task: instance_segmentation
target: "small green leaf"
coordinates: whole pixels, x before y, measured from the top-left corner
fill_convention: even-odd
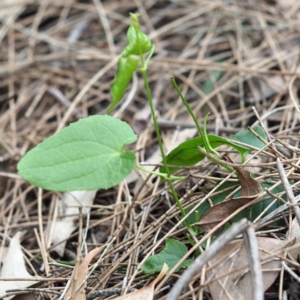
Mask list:
[[[187,252],[187,247],[181,242],[168,238],[166,241],[166,247],[158,254],[149,257],[141,267],[145,274],[153,274],[157,272],[160,272],[165,262],[168,266],[170,271]],[[176,272],[182,268],[187,267],[192,263],[193,259],[186,259],[176,270]]]
[[[134,72],[136,71],[139,61],[139,56],[133,55],[131,55],[126,58],[121,57],[118,62],[118,70],[110,91],[112,97],[112,101],[110,105],[107,110],[107,113],[111,112],[120,101],[121,100],[130,81],[132,77]]]
[[[204,147],[204,137],[197,137],[182,143],[176,148],[171,151],[167,157],[167,163],[171,165],[186,166],[192,166],[203,160],[205,156],[198,151],[198,147]],[[262,148],[266,145],[262,142],[254,135],[248,130],[242,130],[242,131],[234,135],[229,139],[224,138],[214,135],[207,135],[207,138],[212,148],[216,148],[224,144],[230,146],[239,152],[242,157],[244,162],[246,156],[253,150],[245,146],[238,145],[234,143],[235,140],[258,148]],[[262,128],[260,127],[255,127],[252,129],[264,139],[266,140],[267,138]],[[170,168],[170,172],[173,173],[180,168]],[[165,168],[161,166],[160,171],[161,173],[165,173]]]
[[[148,52],[151,49],[152,45],[147,35],[140,31],[140,26],[138,18],[139,17],[135,14],[131,14],[131,24],[127,32],[127,36],[128,44],[126,48],[124,50],[122,56],[126,57],[133,54],[136,55],[141,55]]]
[[[206,157],[198,151],[198,147],[204,147],[204,137],[197,137],[192,139],[191,139],[180,144],[178,147],[171,151],[167,157],[167,163],[171,165],[186,166],[193,166]],[[240,153],[242,153],[250,149],[242,146],[239,146],[228,140],[224,138],[214,135],[207,135],[207,138],[212,148],[216,148],[224,144],[231,146],[235,149]],[[160,171],[161,173],[165,173],[165,168],[161,166]],[[178,169],[174,168],[170,168],[170,172],[173,173]]]
[[[136,136],[128,124],[110,116],[105,115],[103,116],[92,116],[78,121],[63,129],[58,133],[48,138],[40,144],[31,150],[22,158],[17,167],[20,175],[31,183],[37,186],[48,190],[63,191],[107,189],[119,183],[130,173],[134,166],[135,160],[135,155],[132,151],[123,152],[124,146],[133,142],[136,140]]]

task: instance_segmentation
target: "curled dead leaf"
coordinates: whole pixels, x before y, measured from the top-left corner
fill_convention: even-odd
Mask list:
[[[72,277],[71,283],[66,293],[64,298],[65,300],[70,299],[82,300],[86,300],[85,290],[85,286],[83,283],[86,279],[89,264],[92,260],[99,252],[102,248],[102,246],[100,246],[90,251],[82,261],[76,262],[75,268],[73,272]]]
[[[230,215],[239,208],[256,198],[262,191],[261,185],[255,179],[251,177],[250,172],[245,170],[241,167],[234,167],[234,168],[238,174],[241,186],[241,197],[231,199],[227,201],[222,202],[215,205],[207,212],[203,215],[199,223],[198,223],[202,230],[209,231]],[[222,231],[221,227],[218,232]],[[231,160],[228,157],[227,160]]]

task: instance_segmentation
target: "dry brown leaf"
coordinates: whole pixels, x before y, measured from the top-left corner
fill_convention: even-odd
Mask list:
[[[244,300],[253,299],[251,279],[251,275],[249,267],[241,270],[241,267],[248,265],[247,251],[244,242],[236,241],[225,246],[210,262],[214,267],[206,272],[207,280],[214,281],[208,284],[211,295],[214,300],[222,299],[227,300],[227,299]],[[275,258],[273,260],[267,259],[267,262],[262,264],[262,270],[269,270],[264,272],[263,273],[263,288],[265,292],[273,283],[276,279],[280,270],[281,262]],[[269,238],[259,237],[257,238],[260,258],[262,261],[268,254],[264,252],[275,252],[281,249],[285,245],[285,241]],[[218,280],[214,280],[215,279],[225,275],[229,273],[231,274]],[[235,255],[230,256],[234,251],[238,251]],[[238,271],[231,272],[236,269]]]
[[[85,285],[81,283],[86,279],[89,264],[94,257],[98,254],[102,247],[102,246],[94,249],[90,251],[84,259],[76,263],[75,268],[73,272],[73,277],[70,285],[65,295],[64,299],[86,300],[85,287]]]
[[[142,288],[129,294],[128,294],[114,298],[112,299],[115,300],[153,300],[154,294],[154,290],[155,286],[165,275],[168,270],[168,267],[165,263],[160,273],[155,280],[152,281],[149,285]]]
[[[239,176],[241,187],[241,197],[236,198],[216,204],[209,211],[204,214],[199,223],[199,226],[205,231],[209,231],[239,208],[257,197],[262,191],[262,189],[260,185],[255,179],[251,177],[250,172],[247,171],[240,167],[234,167]],[[223,230],[221,228],[219,231]]]
[[[0,298],[6,294],[5,290],[16,289],[22,289],[30,286],[35,283],[35,278],[38,282],[39,277],[33,276],[29,274],[26,268],[22,250],[20,240],[22,233],[18,231],[11,240],[8,250],[3,260],[3,264],[0,273],[0,278],[9,278],[13,279],[17,278],[21,278],[24,280],[18,281],[0,281]],[[9,299],[13,298],[13,296],[9,296],[4,299]],[[24,279],[29,279],[28,282]]]
[[[242,190],[241,196],[246,197],[250,197],[255,198],[258,194],[262,192],[262,189],[260,184],[255,179],[251,177],[250,172],[245,170],[241,167],[234,167],[234,168],[237,172],[239,176],[239,178],[241,185],[241,192]]]

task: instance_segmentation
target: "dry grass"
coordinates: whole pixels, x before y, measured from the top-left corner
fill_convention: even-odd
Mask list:
[[[128,12],[140,12],[142,28],[156,45],[156,53],[149,66],[149,79],[166,148],[169,152],[174,142],[182,137],[183,128],[192,126],[191,118],[170,83],[170,74],[177,79],[184,94],[200,121],[210,111],[209,128],[211,133],[227,136],[254,124],[262,124],[270,136],[271,144],[278,149],[277,155],[284,161],[285,171],[292,182],[294,194],[299,190],[299,106],[298,99],[299,79],[300,5],[298,1],[261,1],[257,0],[229,1],[146,1],[137,0],[101,1],[53,1],[15,0],[0,3],[1,76],[0,91],[0,227],[2,246],[7,244],[17,230],[27,231],[22,244],[34,271],[40,275],[50,277],[38,287],[60,291],[65,284],[60,282],[71,275],[71,270],[52,264],[58,258],[51,245],[48,232],[57,209],[60,194],[46,191],[39,194],[37,189],[20,179],[16,173],[16,164],[27,151],[58,130],[80,118],[96,114],[104,114],[110,100],[109,90],[116,70],[117,58],[126,43],[126,33],[129,23]],[[96,290],[119,289],[125,284],[125,290],[146,285],[154,277],[146,276],[137,267],[145,257],[161,250],[167,236],[187,243],[185,227],[181,225],[180,214],[167,188],[154,179],[141,174],[130,183],[123,183],[107,191],[98,191],[94,204],[86,246],[89,250],[97,246],[103,246],[102,256],[95,271],[87,283],[87,294]],[[114,114],[119,118],[128,122],[139,135],[135,148],[139,162],[147,160],[157,149],[141,78],[135,77],[125,102]],[[211,163],[206,162],[197,170],[185,170],[185,174],[202,175],[195,193],[182,198],[183,205],[187,207],[213,196],[218,177],[226,178],[224,171],[215,171]],[[271,150],[265,153],[254,153],[257,159],[255,173],[261,183],[270,177],[280,181],[276,165],[275,152]],[[281,275],[270,291],[265,294],[266,299],[282,299],[284,290],[295,293],[282,266]],[[197,279],[188,288],[182,299],[210,299],[199,283],[204,281]],[[283,239],[291,224],[294,212],[291,208],[284,216],[285,226],[278,228],[271,227],[272,232],[263,234]],[[76,257],[78,230],[69,238],[63,261],[74,261]],[[180,273],[169,274],[157,292],[157,299],[163,299]],[[178,195],[183,196],[200,179],[196,178],[177,186]],[[210,236],[195,236],[196,242]],[[300,264],[293,262],[294,270],[299,270]],[[51,299],[59,299],[57,295],[48,294]],[[145,187],[139,189],[141,177]]]

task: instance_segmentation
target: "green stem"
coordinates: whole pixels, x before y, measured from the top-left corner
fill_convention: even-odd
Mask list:
[[[219,158],[220,156],[218,152],[212,148],[209,141],[207,137],[206,124],[208,119],[208,115],[204,118],[203,131],[201,128],[197,119],[190,106],[183,95],[176,82],[176,81],[172,75],[171,80],[173,85],[176,90],[182,101],[186,107],[194,122],[196,126],[200,136],[201,137],[203,138],[204,145],[206,150],[208,153],[212,152]]]
[[[135,165],[135,169],[136,168],[146,173],[152,174],[158,176],[159,176],[167,180],[169,179],[172,180],[183,180],[187,177],[183,176],[170,176],[170,178],[167,178],[167,174],[153,171],[144,168],[139,165]]]
[[[155,49],[155,45],[154,43],[147,58],[144,64],[145,71],[146,70],[147,70],[148,65],[150,60],[154,53]]]
[[[185,105],[195,124],[199,133],[200,137],[203,137],[203,132],[195,115],[192,110],[187,101],[183,95],[176,82],[176,81],[172,75],[171,80],[171,81],[173,85],[181,99],[184,104]]]
[[[167,162],[166,156],[164,150],[162,141],[156,116],[151,93],[147,75],[146,71],[147,65],[146,66],[143,58],[141,54],[141,58],[142,68],[141,67],[140,71],[142,74],[147,95],[148,101],[150,108],[154,126],[159,146],[162,157],[162,159],[167,175],[167,180],[176,203],[180,210],[183,218],[187,215],[186,214],[179,200],[174,188],[172,181],[170,177],[170,171]],[[192,230],[190,223],[186,219],[185,223],[190,230]],[[154,46],[150,54],[151,56],[154,51]],[[147,59],[148,63],[149,59]]]
[[[206,124],[208,119],[208,115],[206,115],[204,119],[203,127],[204,133],[204,141],[206,149],[206,150],[209,154],[211,152],[215,154],[217,158],[220,158],[220,156],[218,152],[212,148],[208,139],[207,135]]]
[[[200,221],[200,217],[199,212],[197,209],[194,213],[195,219],[195,223],[198,223]],[[199,228],[198,226],[194,226],[194,231],[197,236],[199,232]]]
[[[193,119],[196,126],[198,130],[200,137],[202,137],[204,143],[205,149],[205,150],[200,147],[198,147],[199,151],[200,152],[205,155],[211,160],[221,165],[230,171],[234,171],[233,169],[225,164],[220,160],[220,156],[218,152],[214,149],[211,147],[207,134],[206,128],[206,124],[208,119],[208,114],[204,119],[203,130],[202,130],[196,117],[185,98],[181,92],[173,76],[171,79],[173,85],[185,106]],[[213,153],[216,157],[216,158],[212,155],[209,153]]]
[[[187,234],[188,241],[189,241],[192,247],[195,246],[195,242],[194,241],[190,235],[191,234]],[[195,250],[196,257],[200,256],[201,252],[200,254],[200,251],[198,246]]]

